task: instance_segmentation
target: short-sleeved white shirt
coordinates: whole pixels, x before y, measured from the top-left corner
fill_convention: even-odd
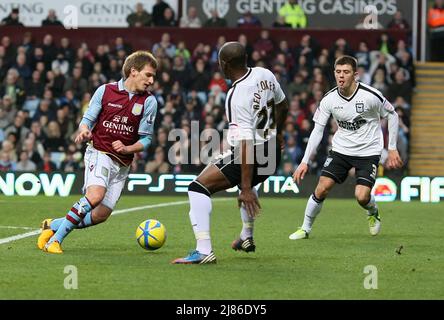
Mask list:
[[[262,144],[276,134],[275,130],[276,123],[274,118],[275,110],[274,106],[284,100],[285,96],[277,80],[272,72],[264,68],[258,67],[249,68],[247,73],[241,78],[234,82],[228,92],[225,104],[227,118],[229,122],[228,143],[233,146],[237,145],[238,141],[243,140],[253,140],[255,145]]]

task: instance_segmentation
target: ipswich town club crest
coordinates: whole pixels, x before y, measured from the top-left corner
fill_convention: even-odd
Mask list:
[[[136,116],[140,115],[142,111],[143,105],[138,103],[135,103],[133,106],[132,110],[132,114]]]
[[[359,113],[363,113],[364,111],[364,103],[360,102],[357,102],[355,106],[356,108],[356,112]]]

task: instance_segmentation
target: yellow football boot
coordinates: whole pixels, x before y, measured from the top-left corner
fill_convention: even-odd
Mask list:
[[[44,252],[52,253],[57,254],[62,254],[63,252],[61,245],[59,241],[55,240],[55,241],[46,244],[43,249]]]
[[[44,250],[43,249],[47,243],[54,234],[54,232],[50,227],[50,226],[52,219],[45,219],[41,224],[41,233],[38,238],[37,245],[40,250]]]

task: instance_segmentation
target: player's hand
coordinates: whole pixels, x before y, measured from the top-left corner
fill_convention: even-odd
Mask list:
[[[298,184],[300,184],[301,180],[303,180],[306,173],[307,173],[308,169],[308,165],[305,163],[301,162],[296,170],[293,175],[293,180]]]
[[[243,205],[244,205],[248,215],[252,218],[256,217],[260,212],[261,207],[259,203],[259,201],[255,193],[250,189],[242,189],[238,197],[238,201],[239,209],[243,203]]]
[[[387,168],[390,169],[397,169],[402,167],[403,166],[403,162],[397,150],[388,150],[388,158],[386,164],[387,162]]]
[[[112,142],[112,146],[115,151],[122,154],[128,154],[128,151],[126,146],[119,140]]]
[[[75,141],[76,144],[83,143],[83,142],[91,140],[92,136],[92,134],[90,130],[86,129],[81,129],[77,136],[76,136],[74,141]]]

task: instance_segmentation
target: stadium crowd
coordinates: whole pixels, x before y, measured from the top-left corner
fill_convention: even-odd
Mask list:
[[[87,42],[76,48],[72,47],[68,38],[63,38],[56,44],[51,34],[45,35],[41,43],[36,43],[31,32],[24,32],[21,43],[12,43],[8,36],[2,37],[0,47],[0,171],[27,171],[40,170],[48,173],[57,170],[69,172],[81,169],[83,165],[82,156],[84,146],[74,144],[74,134],[95,90],[102,84],[120,80],[123,60],[134,49],[120,37],[91,49]],[[363,40],[357,48],[350,47],[344,38],[336,39],[329,48],[322,48],[314,38],[307,33],[296,46],[291,48],[285,39],[277,43],[272,40],[267,29],[261,29],[257,39],[249,39],[242,33],[238,39],[247,49],[249,66],[263,66],[273,71],[289,99],[289,111],[285,129],[284,157],[278,170],[279,174],[290,175],[301,160],[313,125],[312,117],[323,95],[334,87],[333,65],[335,58],[344,54],[354,55],[358,61],[359,80],[380,90],[395,107],[400,116],[398,147],[403,161],[407,164],[409,147],[409,116],[411,105],[412,91],[415,84],[412,55],[408,45],[401,39],[395,44],[386,33],[382,35],[377,47],[371,47]],[[199,139],[195,132],[192,138],[191,121],[198,121],[200,131],[209,128],[216,129],[222,137],[222,131],[228,127],[223,106],[229,85],[218,70],[217,51],[226,40],[221,34],[215,43],[199,43],[195,48],[188,48],[184,41],[174,41],[170,33],[164,33],[160,41],[150,48],[159,61],[157,79],[153,86],[152,91],[158,102],[155,137],[148,152],[138,154],[132,166],[132,172],[164,173],[197,172],[204,166],[198,159],[185,158],[179,151],[184,144],[190,146],[192,139]],[[333,119],[326,128],[320,148],[311,161],[311,171],[317,174],[327,154],[331,139],[337,127]],[[187,142],[167,138],[173,128],[181,128],[188,134]],[[172,165],[168,160],[169,153],[174,156],[178,164]],[[222,144],[221,149],[228,147]]]

